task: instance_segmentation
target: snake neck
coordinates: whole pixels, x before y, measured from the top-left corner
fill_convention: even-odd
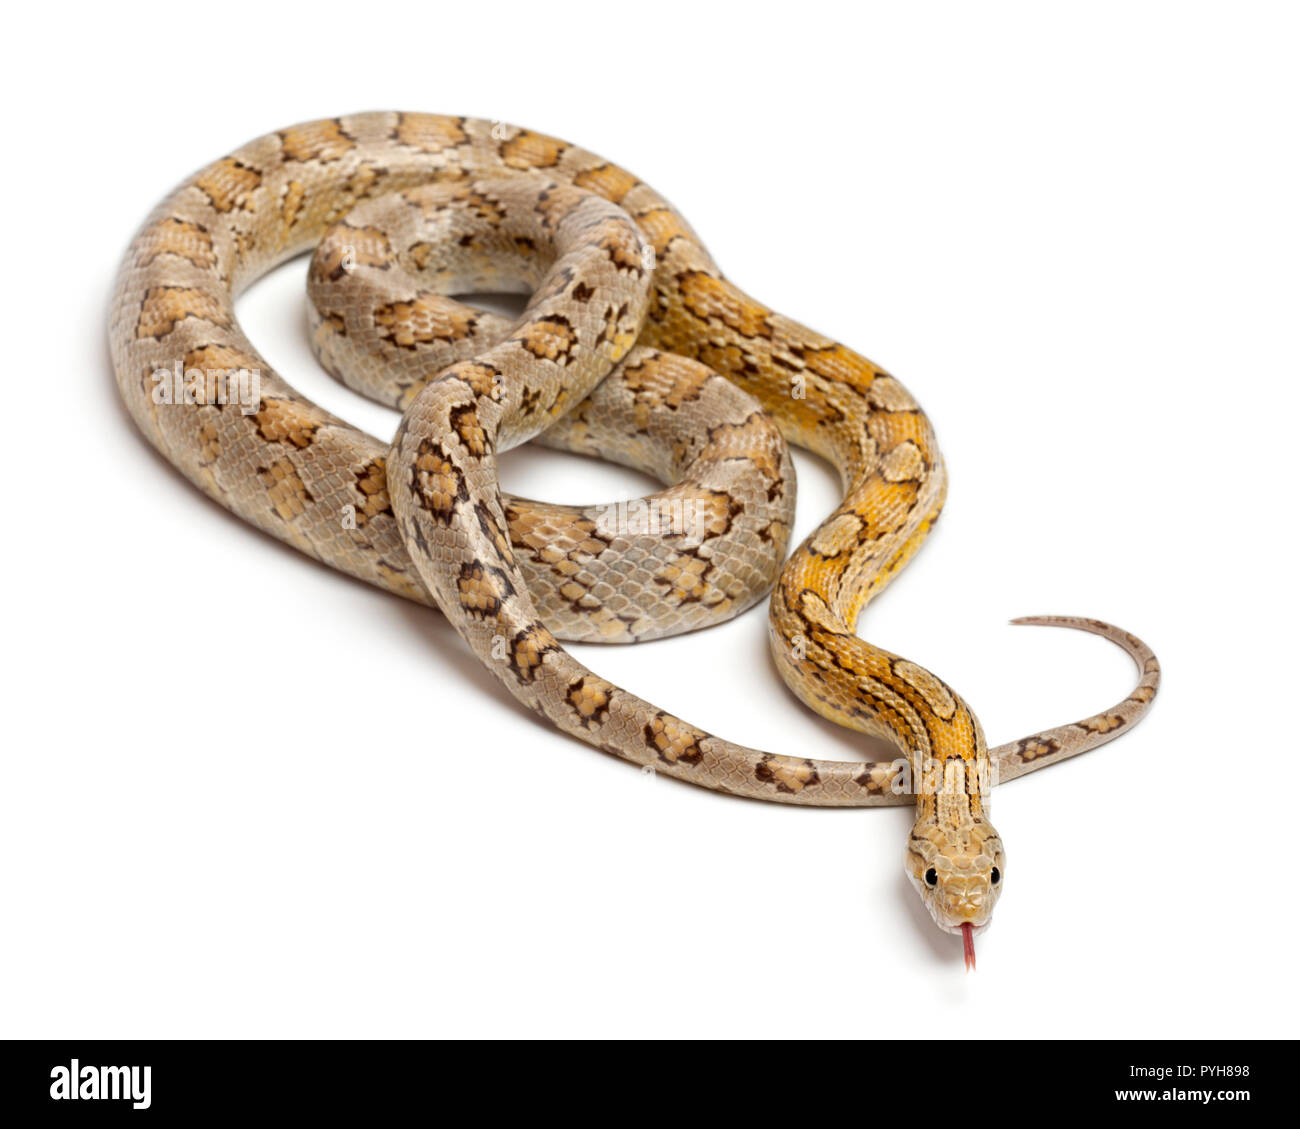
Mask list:
[[[859,639],[855,625],[867,602],[882,591],[915,554],[936,523],[946,495],[946,472],[929,419],[895,378],[853,350],[810,331],[743,294],[701,262],[674,271],[670,252],[657,281],[648,336],[656,345],[690,355],[721,372],[759,400],[791,442],[826,458],[840,473],[846,493],[839,507],[787,561],[770,602],[770,642],[781,676],[803,702],[836,723],[885,739],[906,750],[916,793],[932,815],[944,771],[961,776],[971,810],[981,807],[978,779],[989,776],[987,751],[978,721],[962,699],[930,671]],[[702,316],[731,332],[701,334]],[[932,772],[930,762],[951,767]]]

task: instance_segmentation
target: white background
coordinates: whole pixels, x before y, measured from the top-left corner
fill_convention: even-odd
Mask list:
[[[429,4],[129,5],[30,10],[5,72],[4,233],[6,726],[0,786],[0,1036],[788,1035],[793,1036],[1296,1035],[1294,468],[1299,187],[1295,10],[1266,4],[707,5]],[[575,141],[631,169],[679,204],[731,277],[761,300],[857,347],[901,377],[934,418],[953,478],[946,516],[925,550],[861,624],[865,635],[936,670],[975,704],[993,744],[1088,714],[1125,696],[1134,678],[1129,660],[1104,641],[1068,632],[1007,628],[1014,614],[1099,615],[1146,637],[1164,662],[1165,688],[1150,718],[1116,744],[1000,789],[993,812],[1008,846],[1007,890],[969,976],[956,939],[937,933],[902,876],[907,810],[810,811],[739,801],[641,773],[549,729],[515,706],[439,617],[313,564],[208,503],[143,442],[118,404],[105,346],[105,305],[118,258],[142,216],[177,180],[249,139],[303,119],[384,107],[502,118]],[[769,665],[762,608],[719,630],[637,648],[574,648],[597,671],[713,732],[786,754],[854,758],[864,746],[798,705]],[[253,339],[296,387],[382,436],[397,422],[324,378],[306,347],[301,260],[250,291],[239,308]],[[506,487],[541,498],[590,502],[643,492],[637,476],[561,456],[521,452],[507,458]],[[829,469],[800,455],[800,539],[839,498]]]

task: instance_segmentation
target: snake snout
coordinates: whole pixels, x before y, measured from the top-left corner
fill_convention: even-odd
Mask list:
[[[991,915],[993,899],[983,883],[969,885],[961,882],[953,882],[945,885],[942,894],[942,908],[949,921],[955,926],[969,923],[974,926],[980,926],[986,923]]]

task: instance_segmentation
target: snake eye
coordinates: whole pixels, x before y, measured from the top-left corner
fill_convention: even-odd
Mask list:
[[[999,868],[995,867],[992,868],[991,875],[991,884],[995,885],[999,884],[1001,876]]]
[[[930,868],[925,872],[924,879],[928,886],[933,887],[937,885],[938,879],[937,873],[934,868]]]

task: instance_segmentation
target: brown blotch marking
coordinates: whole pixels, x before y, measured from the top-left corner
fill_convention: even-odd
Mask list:
[[[363,497],[363,504],[355,510],[358,528],[362,528],[372,519],[384,513],[391,513],[391,505],[387,484],[386,458],[378,456],[355,473],[356,487]]]
[[[600,611],[601,607],[599,601],[592,597],[588,588],[582,583],[571,578],[559,586],[557,590],[560,595],[569,601],[570,608],[577,613],[588,613]],[[555,570],[564,576],[564,570],[560,568]]]
[[[777,763],[773,754],[765,754],[755,770],[755,776],[760,782],[774,786],[779,793],[798,794],[806,788],[820,784],[820,778],[811,760],[796,762],[790,767]]]
[[[697,401],[713,374],[708,368],[677,355],[655,352],[624,371],[624,385],[635,394],[636,401],[652,407],[666,407],[675,411],[685,403]]]
[[[302,182],[296,179],[289,182],[281,189],[280,204],[281,218],[286,229],[292,228],[301,214],[306,197],[306,189]]]
[[[238,227],[233,233],[236,247],[236,257],[241,260],[247,260],[258,247],[257,232]]]
[[[784,448],[770,418],[761,412],[756,412],[739,424],[721,424],[710,429],[700,457],[715,461],[744,459],[749,461],[769,485],[768,498],[776,497],[776,488],[782,480],[782,453]]]
[[[382,559],[376,562],[376,574],[385,581],[385,586],[417,602],[427,600],[427,593],[422,584],[413,581],[404,569]]]
[[[725,491],[698,489],[691,495],[695,503],[695,522],[701,525],[706,537],[718,537],[727,534],[731,529],[737,517],[744,512],[744,504]]]
[[[633,325],[625,327],[623,323],[630,313],[628,303],[623,303],[618,307],[608,306],[600,333],[593,344],[598,349],[604,348],[605,354],[611,361],[616,362],[624,357],[636,342],[639,326]]]
[[[846,412],[826,394],[819,382],[809,381],[804,386],[804,400],[789,400],[789,409],[803,427],[835,427],[843,423],[846,418]],[[805,371],[796,367],[790,369],[792,377]]]
[[[543,664],[546,654],[560,651],[560,645],[553,635],[541,624],[533,624],[514,636],[511,642],[510,665],[519,681],[526,683],[532,682]]]
[[[888,482],[874,474],[853,493],[848,503],[862,524],[858,539],[863,542],[877,540],[902,528],[909,519],[919,493],[918,483],[914,481],[895,483]]]
[[[760,370],[754,359],[734,344],[709,342],[700,347],[696,355],[699,361],[715,372],[741,382],[760,375]]]
[[[469,613],[482,619],[497,618],[505,601],[514,591],[507,577],[501,570],[473,561],[462,564],[457,583],[460,605]]]
[[[538,358],[552,361],[562,366],[568,364],[572,358],[577,346],[577,335],[568,319],[559,314],[552,314],[530,322],[516,335],[510,339]]]
[[[213,208],[220,213],[226,213],[247,207],[251,194],[262,184],[262,174],[231,157],[227,157],[211,166],[197,176],[193,184],[207,196]]]
[[[654,749],[660,760],[670,764],[684,764],[693,766],[699,764],[703,758],[701,743],[709,735],[669,715],[658,714],[646,724],[643,731],[647,746]]]
[[[422,508],[443,524],[450,523],[457,506],[468,499],[468,488],[463,476],[446,452],[432,440],[426,438],[421,440],[416,457],[412,464],[410,488],[417,498]]]
[[[388,270],[394,258],[393,248],[385,232],[374,226],[357,227],[345,222],[337,225],[328,232],[313,255],[312,270],[317,278],[337,281],[347,274],[350,260],[352,265]]]
[[[258,411],[253,417],[261,437],[269,442],[281,443],[301,449],[309,447],[314,439],[316,430],[326,420],[318,410],[293,400],[273,398],[263,398]]]
[[[474,403],[451,408],[448,416],[451,426],[469,452],[476,457],[482,457],[488,450],[487,436],[478,419]]]
[[[836,343],[823,347],[802,348],[798,351],[800,359],[810,371],[835,383],[847,386],[861,392],[873,387],[878,376],[887,375],[858,354],[842,345]],[[916,404],[912,402],[903,406],[915,408]],[[875,406],[888,406],[882,403]]]
[[[894,413],[920,413],[919,405],[901,383],[887,373],[877,369],[877,375],[866,390],[866,398],[872,407],[879,410]]]
[[[507,532],[487,505],[479,500],[473,508],[481,531],[502,558],[509,564],[514,564],[514,552]]]
[[[863,520],[851,511],[838,513],[819,527],[808,543],[809,550],[821,557],[831,559],[856,549],[864,526]]]
[[[563,576],[571,577],[579,571],[587,558],[601,554],[609,545],[599,537],[597,524],[583,515],[570,520],[567,515],[551,507],[535,504],[527,507],[511,506],[506,511],[513,545],[527,550],[537,560],[547,565]],[[562,541],[568,542],[566,549],[559,546]]]
[[[373,312],[373,320],[380,338],[390,341],[396,347],[413,350],[434,342],[452,342],[465,340],[473,334],[477,325],[477,315],[470,309],[452,299],[430,292],[421,291],[408,301],[398,301],[376,307]]]
[[[259,358],[243,350],[225,344],[214,344],[201,346],[186,353],[182,362],[182,369],[199,368],[209,372],[221,370],[225,371],[243,369],[252,370],[261,368]]]
[[[404,192],[401,198],[418,207],[424,218],[433,218],[444,212],[455,210],[468,211],[485,225],[499,227],[506,217],[504,205],[497,199],[469,183],[454,187],[450,195],[444,191],[434,191],[433,186],[425,185]]]
[[[684,271],[677,276],[683,304],[687,310],[704,322],[715,318],[744,336],[754,338],[771,338],[772,331],[767,321],[771,311],[746,296],[724,281],[702,271]]]
[[[896,483],[919,480],[926,470],[926,461],[921,451],[911,440],[901,443],[886,454],[880,465],[880,473],[887,482]]]
[[[283,458],[267,467],[257,468],[257,474],[267,490],[270,502],[278,516],[286,522],[291,522],[305,512],[308,505],[314,500],[289,458]]]
[[[891,792],[893,782],[898,771],[894,764],[883,762],[872,762],[854,779],[854,783],[863,788],[869,795],[884,795]]]
[[[327,119],[291,128],[280,133],[283,161],[318,161],[326,163],[338,160],[356,147],[356,141],[345,132],[337,119]]]
[[[696,603],[712,606],[724,600],[724,594],[713,588],[708,579],[713,567],[709,561],[692,552],[678,553],[657,571],[653,578],[654,583],[668,589],[664,597],[672,606],[677,607]]]
[[[426,270],[432,260],[433,252],[438,249],[434,244],[427,242],[418,242],[409,246],[405,253],[411,264],[418,270]]]
[[[608,682],[594,675],[589,674],[573,681],[568,688],[566,699],[573,710],[579,723],[588,729],[596,729],[608,719],[611,697],[614,687]]]
[[[330,338],[336,335],[347,337],[346,326],[342,315],[332,312],[317,312],[318,319],[312,331],[314,348],[321,360],[322,365],[336,379],[341,379],[339,373],[321,356],[329,346]],[[309,307],[309,314],[313,311]]]
[[[782,547],[787,543],[790,533],[790,527],[787,523],[774,519],[758,530],[757,535],[762,542]]]
[[[223,328],[228,328],[232,325],[228,300],[200,289],[166,286],[149,288],[142,302],[136,333],[138,339],[150,337],[160,339],[172,331],[177,323],[187,318],[205,320]]]
[[[426,153],[437,153],[468,142],[469,137],[464,128],[464,119],[423,113],[402,113],[392,136],[400,144]]]
[[[586,202],[587,198],[570,185],[560,184],[551,184],[537,196],[533,209],[540,218],[544,230],[555,231]],[[581,231],[592,225],[589,222],[581,226]]]
[[[208,466],[220,458],[222,451],[219,428],[210,419],[200,428],[199,439],[200,461],[201,465]]]
[[[216,256],[211,235],[203,225],[170,216],[153,225],[144,234],[142,247],[137,257],[137,264],[142,265],[149,264],[162,254],[171,254],[186,260],[201,268],[212,268],[216,262]]]
[[[585,170],[574,177],[573,182],[577,187],[593,192],[615,203],[619,203],[634,186],[639,182],[632,174],[616,166],[606,163],[594,168]]]
[[[500,399],[505,387],[504,375],[490,364],[475,362],[463,362],[448,370],[447,378],[459,379],[466,384],[477,398],[487,396],[495,401]]]
[[[534,169],[555,167],[568,146],[554,138],[524,130],[500,144],[499,150],[502,160],[507,166],[518,169]]]
[[[337,194],[340,200],[339,205],[331,211],[331,217],[336,217],[347,213],[357,202],[370,196],[382,182],[387,172],[384,168],[371,165],[363,165],[339,185]]]
[[[658,255],[664,254],[673,240],[679,237],[690,237],[690,233],[679,216],[668,208],[655,208],[636,216],[636,220],[643,233],[649,239]]]
[[[201,346],[186,353],[181,362],[183,374],[198,368],[204,375],[204,389],[202,401],[203,405],[214,407],[219,411],[229,404],[237,402],[235,373],[239,370],[258,371],[261,361],[252,354],[232,346],[222,344]],[[152,373],[150,373],[145,387],[152,387]],[[219,374],[224,374],[225,384],[223,392]],[[185,383],[187,392],[191,382],[186,376]]]
[[[603,231],[595,243],[621,273],[627,273],[640,277],[644,272],[644,262],[640,243],[624,225],[611,222],[603,226]]]
[[[1101,715],[1079,724],[1082,728],[1089,732],[1100,734],[1111,732],[1121,727],[1126,723],[1125,719],[1117,715]]]
[[[1028,762],[1048,756],[1060,751],[1061,745],[1056,739],[1036,736],[1021,740],[1017,745],[1016,754],[1024,761]]]

